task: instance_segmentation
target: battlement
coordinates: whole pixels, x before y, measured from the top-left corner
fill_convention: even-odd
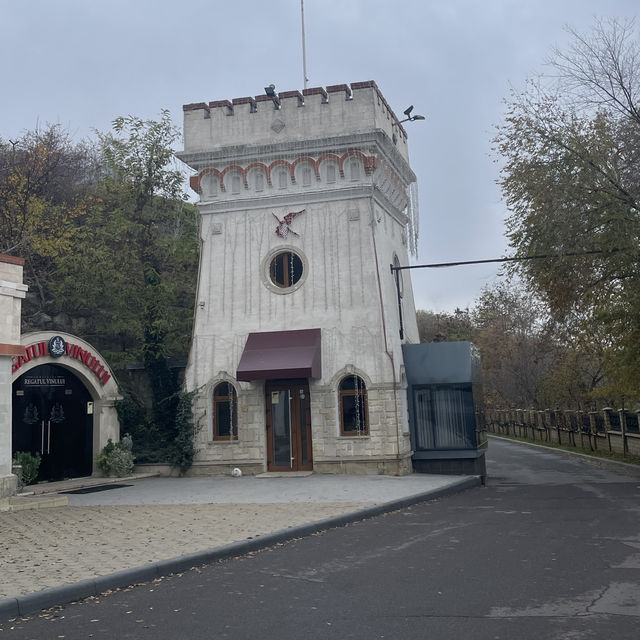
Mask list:
[[[296,90],[275,93],[271,96],[265,94],[224,100],[188,104],[183,106],[184,118],[184,155],[194,152],[220,149],[229,146],[267,144],[333,137],[378,130],[384,130],[403,157],[408,158],[406,132],[374,81],[366,81],[305,89],[301,92]]]

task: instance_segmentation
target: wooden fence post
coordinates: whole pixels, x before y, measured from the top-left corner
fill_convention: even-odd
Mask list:
[[[548,409],[544,411],[544,424],[546,436],[547,441],[551,441],[551,429],[552,425],[551,418],[551,410]]]
[[[594,450],[598,449],[597,443],[598,439],[597,425],[596,418],[596,411],[589,411],[589,418],[590,430],[592,437],[593,435]]]
[[[611,438],[610,434],[611,428],[611,414],[613,411],[613,409],[609,407],[605,407],[602,411],[603,412],[605,433],[606,433],[609,453],[612,453]]]
[[[628,451],[627,434],[627,421],[626,410],[622,409],[619,411],[620,421],[620,428],[622,439],[623,446],[622,448],[623,450],[622,455],[625,457]]]

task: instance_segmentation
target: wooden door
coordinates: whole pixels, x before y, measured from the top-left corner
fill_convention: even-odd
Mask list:
[[[268,471],[294,471],[309,470],[313,468],[310,412],[309,405],[309,389],[307,380],[285,380],[281,381],[269,381],[265,383]]]

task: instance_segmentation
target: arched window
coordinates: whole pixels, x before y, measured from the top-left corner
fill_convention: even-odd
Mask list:
[[[256,192],[260,192],[264,190],[265,178],[264,171],[257,169],[252,172],[252,180],[254,189]]]
[[[337,178],[337,166],[334,161],[329,161],[325,163],[324,171],[325,169],[325,178],[327,183],[335,183]]]
[[[339,401],[340,423],[341,435],[346,436],[359,436],[368,435],[369,431],[367,393],[366,386],[363,380],[359,376],[351,375],[342,379],[339,386]]]
[[[237,429],[237,395],[234,387],[231,383],[225,382],[221,382],[213,389],[213,414],[212,418],[213,428],[213,440],[237,440],[238,436]]]
[[[314,173],[313,168],[308,162],[304,162],[299,165],[296,169],[296,181],[304,187],[309,187],[312,183],[312,178]]]
[[[276,173],[276,179],[275,183],[279,189],[286,189],[288,186],[289,178],[288,180],[287,170],[283,168],[279,168]]]
[[[351,158],[349,162],[349,166],[350,176],[351,181],[359,181],[361,174],[361,162],[355,158]]]
[[[203,199],[207,199],[218,196],[219,179],[216,175],[209,173],[203,176],[200,183],[202,195]]]

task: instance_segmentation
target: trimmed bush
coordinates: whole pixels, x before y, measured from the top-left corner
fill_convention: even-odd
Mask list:
[[[39,468],[41,461],[41,457],[38,452],[34,455],[28,452],[16,452],[14,455],[14,463],[21,466],[21,476],[19,479],[20,485],[29,485],[35,483],[38,475]]]
[[[131,438],[126,434],[123,439],[123,443],[113,443],[111,438],[100,453],[97,458],[97,464],[101,471],[107,476],[123,477],[132,473],[134,468],[134,457],[131,451]]]

